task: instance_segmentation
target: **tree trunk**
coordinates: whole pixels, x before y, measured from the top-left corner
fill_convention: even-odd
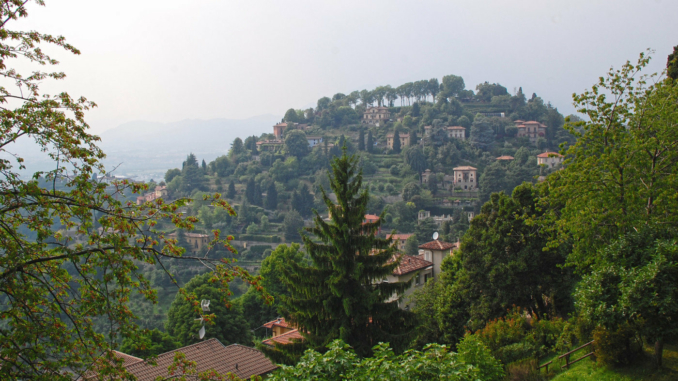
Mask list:
[[[657,368],[661,368],[662,366],[663,349],[664,345],[663,339],[658,339],[655,343],[654,348]]]

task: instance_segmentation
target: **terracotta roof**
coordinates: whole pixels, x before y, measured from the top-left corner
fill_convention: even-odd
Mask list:
[[[514,157],[506,155],[502,155],[504,156],[497,157],[496,160],[514,160]]]
[[[410,136],[409,133],[400,133],[399,136],[401,138],[405,137],[409,137]],[[389,133],[388,132],[387,137],[393,137],[394,135],[394,133]]]
[[[467,128],[460,126],[450,126],[446,128],[449,130],[464,130]]]
[[[160,376],[168,376],[168,367],[172,364],[176,351],[184,354],[187,360],[195,361],[197,365],[197,371],[201,372],[212,369],[221,374],[232,373],[243,379],[248,379],[253,375],[263,375],[271,372],[277,368],[263,353],[255,349],[237,344],[225,346],[215,338],[158,355],[157,360],[157,366],[150,365],[144,361],[134,363],[126,367],[128,372],[134,375],[138,381],[151,381]]]
[[[557,157],[564,157],[558,153],[554,152],[545,152],[538,155],[536,156],[539,158]]]
[[[420,249],[439,250],[446,250],[454,248],[456,248],[456,243],[450,243],[437,240],[435,240],[430,242],[423,244],[419,246]]]
[[[385,237],[388,239],[390,238],[394,240],[406,240],[412,236],[414,235],[412,234],[389,234]]]
[[[262,326],[270,329],[274,326],[278,326],[282,327],[287,328],[291,327],[285,320],[284,318],[280,318],[273,321],[263,324]]]
[[[419,256],[412,256],[403,254],[399,265],[393,272],[394,275],[402,275],[410,273],[414,271],[421,270],[433,265],[433,263],[424,259]],[[393,261],[394,259],[390,260]]]
[[[262,341],[262,345],[263,344],[271,346],[274,346],[274,342],[285,345],[294,341],[303,340],[303,337],[299,331],[296,329],[291,331],[290,331],[272,338]]]
[[[370,214],[366,214],[364,217],[364,220],[367,222],[376,222],[378,219],[379,221],[379,216]]]
[[[128,366],[134,363],[139,362],[144,360],[141,358],[136,357],[117,351],[113,351],[114,355],[118,358],[122,359],[123,361],[123,366],[127,367]]]
[[[474,170],[478,170],[474,167],[470,166],[461,166],[453,168],[454,171]]]

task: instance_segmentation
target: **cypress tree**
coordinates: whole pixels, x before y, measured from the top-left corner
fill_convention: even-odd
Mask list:
[[[245,194],[245,199],[251,204],[257,205],[256,204],[256,187],[255,183],[254,178],[250,178],[247,183],[246,185]]]
[[[399,309],[397,301],[388,302],[392,295],[401,294],[409,287],[409,283],[387,283],[382,281],[395,270],[400,261],[390,262],[396,252],[396,247],[389,239],[377,238],[377,233],[383,217],[372,223],[363,223],[369,197],[369,190],[362,188],[362,173],[357,155],[348,156],[343,146],[343,155],[332,161],[331,189],[336,194],[337,202],[332,202],[325,190],[321,188],[323,199],[331,213],[331,221],[326,221],[315,211],[315,227],[305,229],[316,238],[303,235],[302,239],[312,263],[308,265],[291,263],[283,271],[282,280],[290,288],[290,295],[281,298],[284,314],[299,330],[304,338],[303,342],[277,346],[268,352],[278,352],[272,356],[287,362],[292,362],[307,348],[323,351],[325,346],[335,339],[340,339],[352,346],[360,356],[369,356],[374,345],[379,342],[389,342],[396,351],[405,350],[414,328],[414,313]]]
[[[364,134],[364,130],[361,126],[359,133],[358,148],[359,151],[364,151],[365,149],[365,141],[364,143],[365,138]]]
[[[231,180],[228,187],[228,192],[226,196],[230,199],[234,199],[236,195],[236,191],[235,187],[234,182],[235,181]]]
[[[253,200],[253,204],[259,206],[263,206],[263,203],[262,192],[259,184],[255,184],[254,189]]]
[[[392,148],[395,153],[400,153],[401,149],[400,135],[398,130],[396,129],[394,133],[393,140],[393,148]]]
[[[368,131],[367,144],[367,152],[372,153],[373,151],[374,143],[372,133],[371,131]]]
[[[271,210],[275,210],[277,209],[278,201],[278,196],[276,187],[274,181],[272,181],[267,189],[267,195],[266,199],[265,208]]]
[[[417,140],[418,138],[415,130],[410,133],[410,146],[414,146],[417,144]]]

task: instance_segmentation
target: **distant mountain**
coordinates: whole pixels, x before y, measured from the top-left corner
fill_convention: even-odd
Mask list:
[[[135,176],[139,179],[154,179],[159,180],[167,169],[180,167],[182,162],[191,151],[200,159],[209,162],[219,156],[227,153],[233,140],[238,137],[244,140],[247,136],[258,135],[265,132],[272,132],[272,125],[279,121],[281,117],[268,114],[242,120],[224,119],[200,120],[193,119],[170,123],[162,123],[143,121],[133,121],[104,132],[100,136],[102,140],[99,145],[108,156],[104,161],[108,169],[118,166],[114,174],[129,176]]]

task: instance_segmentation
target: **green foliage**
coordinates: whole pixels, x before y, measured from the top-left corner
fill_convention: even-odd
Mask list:
[[[267,189],[267,194],[265,202],[265,208],[269,210],[276,210],[278,205],[278,195],[276,185],[274,181],[271,181]]]
[[[293,192],[291,205],[302,217],[306,218],[311,216],[314,200],[313,196],[310,192],[307,184],[305,183],[299,187],[299,189]]]
[[[491,148],[494,142],[495,136],[495,132],[490,123],[490,118],[482,117],[479,113],[474,119],[473,123],[470,130],[470,135],[469,140],[471,144],[475,147],[483,150],[487,150]]]
[[[596,259],[595,252],[620,236],[644,225],[674,228],[678,225],[678,198],[674,197],[678,185],[678,151],[675,146],[678,141],[678,81],[662,81],[646,86],[647,77],[640,74],[650,59],[641,54],[637,64],[626,63],[618,71],[611,71],[588,91],[574,97],[578,111],[586,115],[589,120],[566,124],[567,128],[578,140],[564,152],[568,158],[565,162],[565,168],[550,175],[546,181],[552,197],[563,203],[562,213],[558,215],[561,240],[571,237],[576,246],[570,261],[581,269],[586,269]]]
[[[285,140],[285,148],[287,153],[298,158],[301,158],[307,155],[310,151],[308,141],[304,132],[299,130],[293,130],[286,133]]]
[[[593,331],[592,337],[595,342],[594,346],[595,350],[596,362],[600,365],[605,366],[626,365],[631,363],[638,358],[642,349],[642,345],[634,345],[635,338],[635,329],[628,324],[624,324],[614,329],[610,329],[600,326]]]
[[[290,108],[285,114],[283,118],[285,122],[292,123],[299,123],[300,121],[297,113],[295,109]]]
[[[190,153],[187,157],[183,164],[181,176],[181,182],[180,191],[189,196],[194,190],[205,191],[207,190],[207,179],[204,172],[200,167],[194,154]]]
[[[351,347],[339,340],[337,340],[328,345],[328,350],[323,354],[308,349],[294,367],[284,365],[269,378],[273,381],[292,380],[368,380],[450,380],[469,381],[473,380],[498,381],[503,378],[503,371],[499,364],[479,342],[466,342],[458,354],[449,351],[447,347],[436,344],[430,344],[421,351],[409,350],[397,356],[388,344],[380,343],[373,348],[374,357],[360,358]]]
[[[433,240],[432,236],[434,232],[438,231],[438,226],[433,219],[430,217],[423,220],[419,221],[415,229],[415,235],[419,243],[422,244]]]
[[[400,134],[398,130],[396,129],[394,133],[393,140],[393,152],[397,154],[400,153],[401,149]]]
[[[174,169],[169,169],[166,173],[164,177],[166,183],[168,184],[176,177],[181,175],[181,170],[180,170],[176,168]]]
[[[200,300],[210,300],[210,313],[214,315],[210,323],[205,324],[206,338],[217,338],[222,344],[227,345],[235,343],[249,345],[251,341],[251,334],[244,316],[241,304],[228,302],[229,290],[225,295],[219,287],[219,280],[210,274],[203,274],[195,277],[185,285],[185,291],[194,294],[196,303]],[[180,342],[184,346],[199,342],[198,332],[202,324],[195,320],[200,317],[196,312],[192,300],[187,299],[181,292],[175,298],[168,312],[168,320],[166,324],[167,333]]]
[[[358,156],[347,156],[345,148],[343,155],[332,162],[331,188],[338,200],[334,203],[323,189],[323,199],[331,214],[331,221],[325,221],[316,212],[315,217],[315,227],[307,229],[317,240],[305,235],[301,238],[311,260],[310,266],[292,263],[283,271],[283,281],[290,290],[290,296],[282,298],[286,318],[297,326],[304,337],[302,345],[321,351],[326,345],[338,338],[346,341],[362,356],[369,355],[373,342],[386,341],[394,343],[396,350],[402,350],[408,342],[412,326],[412,313],[398,309],[397,301],[388,302],[392,295],[403,293],[408,283],[381,283],[398,265],[398,261],[390,262],[396,249],[389,240],[376,237],[381,221],[363,223],[369,196],[368,191],[362,187],[362,176],[359,171]],[[277,348],[287,353],[294,351],[299,345],[289,344]]]
[[[675,46],[672,53],[667,57],[667,76],[674,80],[678,80],[678,46]]]
[[[374,141],[371,129],[369,132],[368,130],[367,142],[366,146],[367,150],[368,151],[366,152],[373,153],[374,147]]]
[[[301,240],[300,231],[304,226],[304,222],[303,219],[297,211],[293,210],[286,214],[283,223],[283,230],[286,242],[291,242]]]
[[[234,199],[237,193],[236,194],[235,184],[233,180],[232,179],[229,183],[228,190],[226,197],[232,200],[233,199]]]
[[[417,196],[421,194],[421,189],[417,183],[408,183],[403,189],[403,200],[408,201],[409,201],[415,196]]]
[[[181,347],[181,343],[168,334],[157,329],[152,329],[154,330],[145,331],[136,336],[130,337],[125,339],[120,349],[121,352],[144,359],[164,353]]]
[[[413,235],[406,240],[405,245],[405,250],[404,250],[406,255],[418,255],[418,240],[416,235]]]

